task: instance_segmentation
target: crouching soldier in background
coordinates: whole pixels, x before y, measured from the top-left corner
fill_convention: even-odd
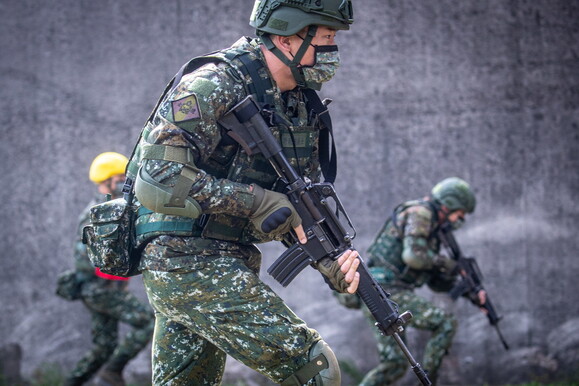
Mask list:
[[[368,250],[367,263],[371,273],[402,310],[409,310],[413,316],[408,325],[414,328],[431,331],[433,335],[425,347],[423,365],[431,381],[435,384],[439,367],[451,344],[457,328],[457,321],[454,316],[437,307],[432,303],[414,293],[414,289],[426,284],[433,290],[439,292],[448,292],[453,288],[459,275],[455,261],[439,253],[441,244],[439,232],[440,228],[449,224],[456,230],[464,221],[465,215],[474,211],[476,202],[475,197],[469,185],[461,179],[452,177],[439,182],[432,190],[429,196],[421,200],[408,201],[396,207]],[[380,364],[366,375],[361,384],[365,386],[389,385],[404,375],[408,367],[408,363],[402,351],[390,337],[381,335],[377,329],[373,329],[376,336],[380,358]],[[350,308],[359,308],[361,304],[355,295],[339,294],[339,299],[342,304]],[[482,290],[477,294],[482,305],[485,301],[486,293]],[[367,309],[363,309],[367,318],[373,326],[375,321]]]
[[[154,317],[151,309],[137,299],[134,295],[127,291],[128,278],[114,276],[103,273],[92,265],[87,254],[86,245],[82,243],[82,228],[89,223],[89,208],[103,200],[106,194],[110,194],[112,198],[122,197],[122,189],[125,178],[125,170],[128,160],[125,156],[112,152],[106,152],[97,156],[91,164],[89,178],[98,186],[98,194],[81,214],[74,253],[75,259],[75,270],[74,275],[77,283],[78,295],[90,312],[92,320],[92,336],[93,346],[89,352],[84,355],[64,382],[66,386],[81,385],[87,381],[106,363],[99,375],[100,384],[116,386],[125,385],[122,375],[124,367],[133,358],[147,345],[152,336],[154,325]],[[118,337],[119,321],[131,325],[134,329],[127,334],[124,340],[118,345]]]

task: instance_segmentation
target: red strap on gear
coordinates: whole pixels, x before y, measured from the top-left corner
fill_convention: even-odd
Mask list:
[[[128,281],[129,279],[128,277],[124,277],[107,274],[101,271],[100,268],[96,267],[95,270],[95,275],[99,277],[107,280],[124,281]]]

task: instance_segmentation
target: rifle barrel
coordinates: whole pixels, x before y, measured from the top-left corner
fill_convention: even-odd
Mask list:
[[[510,347],[509,346],[503,336],[499,328],[498,324],[495,324],[494,326],[504,347],[506,349],[504,350],[509,350]]]
[[[431,386],[432,384],[428,377],[426,373],[421,366],[414,358],[401,338],[398,333],[394,333],[392,336],[403,352],[411,366],[416,375],[424,386]]]

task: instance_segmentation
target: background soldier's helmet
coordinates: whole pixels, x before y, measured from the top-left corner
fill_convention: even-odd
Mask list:
[[[452,211],[463,209],[466,213],[471,213],[475,210],[476,202],[475,196],[469,184],[465,181],[457,177],[451,177],[443,180],[434,186],[431,192],[432,197],[441,204],[445,205],[447,207]]]
[[[290,36],[296,34],[304,28],[310,25],[320,25],[339,30],[348,30],[350,25],[353,21],[353,12],[351,0],[256,0],[253,9],[250,21],[250,25],[255,27],[258,35],[266,34],[273,34],[283,36]]]
[[[115,175],[124,174],[128,160],[124,155],[113,152],[105,152],[98,155],[93,161],[90,167],[89,174],[89,179],[96,184],[103,182]]]

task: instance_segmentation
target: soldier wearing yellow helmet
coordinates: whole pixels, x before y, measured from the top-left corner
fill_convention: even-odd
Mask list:
[[[122,374],[125,365],[147,345],[152,335],[154,320],[152,310],[127,291],[128,279],[103,273],[91,264],[87,254],[86,245],[82,243],[82,228],[89,223],[89,209],[94,205],[104,200],[106,194],[116,198],[121,196],[128,159],[124,155],[114,152],[105,152],[98,155],[93,161],[89,170],[89,179],[97,185],[98,195],[92,200],[79,217],[79,225],[74,249],[75,267],[75,279],[78,285],[78,292],[75,297],[82,300],[91,315],[92,325],[91,329],[93,346],[80,360],[66,378],[64,386],[79,386],[85,383],[102,367],[99,377],[102,383],[113,386],[125,385]],[[118,322],[130,324],[134,328],[119,345],[118,339]]]
[[[98,186],[98,192],[104,195],[111,194],[112,198],[119,198],[122,194],[122,188],[125,178],[125,170],[128,163],[128,158],[119,153],[113,152],[105,152],[98,155],[93,161],[89,170],[89,179]]]

